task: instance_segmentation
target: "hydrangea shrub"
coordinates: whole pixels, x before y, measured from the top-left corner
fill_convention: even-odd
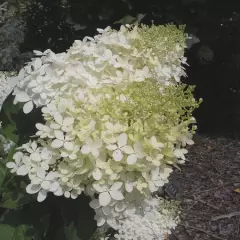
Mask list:
[[[172,25],[166,26],[127,25],[121,27],[119,32],[110,28],[98,29],[99,35],[75,41],[67,52],[56,54],[49,50],[43,52],[35,51],[36,57],[19,72],[18,83],[13,92],[15,103],[24,103],[23,110],[26,114],[32,111],[34,107],[41,109],[45,123],[36,123],[36,133],[33,139],[19,147],[13,157],[13,161],[6,164],[17,175],[29,177],[29,184],[25,190],[30,194],[36,194],[39,202],[44,201],[48,194],[75,199],[82,193],[91,197],[90,205],[96,212],[95,218],[98,226],[109,226],[116,230],[115,239],[164,239],[166,233],[178,223],[177,210],[171,208],[171,204],[167,207],[161,198],[154,197],[154,193],[167,182],[173,167],[185,162],[186,146],[193,144],[192,137],[196,130],[195,121],[191,114],[199,104],[192,95],[193,87],[182,84],[179,79],[185,75],[184,66],[187,59],[183,57],[186,37],[183,30]]]

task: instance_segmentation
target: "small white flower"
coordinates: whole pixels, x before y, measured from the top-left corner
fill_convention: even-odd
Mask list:
[[[150,171],[150,174],[145,173],[141,174],[148,180],[148,187],[151,192],[155,192],[156,191],[166,183],[164,176],[163,177],[160,173],[160,171],[159,167],[156,168]]]
[[[54,138],[54,133],[53,129],[52,129],[49,127],[40,123],[38,123],[35,125],[38,130],[36,133],[36,135],[40,137],[41,138]]]
[[[67,117],[63,118],[61,114],[57,112],[53,116],[56,123],[52,123],[50,124],[50,128],[54,129],[55,130],[62,130],[64,132],[69,132],[71,129],[74,122],[74,118],[72,117]]]
[[[102,146],[102,141],[99,139],[93,140],[92,138],[88,138],[83,146],[82,145],[81,152],[83,154],[87,154],[91,153],[94,157],[98,157],[99,155],[99,150]]]
[[[120,124],[119,123],[113,124],[109,122],[106,122],[105,125],[106,130],[102,132],[102,137],[103,141],[107,144],[113,144],[117,142],[117,138],[119,134],[120,133],[126,131],[127,127]]]
[[[127,163],[130,165],[132,165],[136,163],[137,161],[137,159],[141,159],[144,158],[145,154],[143,153],[142,146],[140,142],[138,142],[134,144],[133,147],[129,146],[125,148],[125,153],[129,155],[127,158]]]
[[[152,136],[150,139],[149,144],[155,149],[160,149],[164,147],[164,144],[157,141],[157,140],[156,136]]]
[[[52,141],[51,146],[53,148],[61,148],[63,146],[66,150],[71,151],[74,149],[74,145],[72,141],[74,138],[70,136],[59,130],[54,130],[54,134],[56,138]]]
[[[117,201],[125,199],[121,191],[121,188],[123,184],[122,182],[115,182],[110,188],[110,189],[105,185],[93,184],[93,188],[99,193],[99,204],[102,206],[106,206],[110,203],[112,199]]]
[[[44,201],[46,199],[48,191],[49,192],[53,192],[53,193],[58,191],[60,187],[59,183],[56,180],[56,179],[58,175],[56,172],[52,172],[46,173],[46,171],[42,168],[37,168],[36,175],[36,177],[31,180],[31,182],[26,188],[27,193],[32,194],[38,193],[38,198],[36,199],[40,202]]]
[[[183,149],[175,149],[173,153],[175,157],[179,158],[183,160],[187,159],[185,158],[185,154],[189,153],[188,152],[186,149],[182,148]]]
[[[112,155],[114,160],[116,161],[120,161],[122,160],[124,155],[123,154],[127,149],[128,151],[128,147],[126,146],[127,142],[127,134],[125,133],[120,134],[117,138],[117,144],[113,144],[109,145],[106,146],[107,149],[113,151]]]
[[[13,155],[13,160],[14,158],[15,162],[8,162],[6,165],[7,167],[11,169],[11,171],[9,172],[13,173],[17,172],[17,171],[22,164],[22,159],[24,155],[22,152],[17,152]]]

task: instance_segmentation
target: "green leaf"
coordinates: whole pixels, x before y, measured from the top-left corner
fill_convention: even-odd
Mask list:
[[[32,196],[24,192],[16,191],[12,191],[10,192],[6,192],[2,194],[2,197],[0,203],[0,207],[5,208],[12,209],[16,209],[23,205],[27,204],[28,203],[32,200]]]
[[[66,225],[64,229],[65,235],[67,240],[83,240],[79,237],[81,236],[78,236],[78,231],[74,223],[72,221],[67,227]]]
[[[28,226],[26,225],[13,226],[5,224],[0,224],[0,231],[1,239],[8,240],[30,240],[32,239],[31,236],[26,236],[26,232],[28,228]]]
[[[20,176],[15,176],[9,173],[9,171],[5,171],[10,174],[5,174],[5,178],[0,189],[1,194],[0,203],[0,207],[5,208],[12,209],[16,209],[20,207],[33,201],[35,196],[30,195],[26,193],[26,187],[28,179]]]
[[[4,127],[3,128],[3,133],[4,135],[7,139],[12,141],[16,143],[18,142],[19,138],[15,133],[17,131],[16,126],[13,125],[13,124],[9,124]]]
[[[138,14],[136,15],[138,16],[134,17],[130,15],[127,15],[122,18],[119,20],[114,22],[114,24],[121,24],[123,25],[136,23],[140,23],[143,18],[144,18],[146,14]]]
[[[0,233],[1,239],[8,240],[32,240],[32,236],[29,233],[32,228],[31,225],[27,224],[24,223],[24,219],[20,219],[23,217],[21,213],[21,212],[10,211],[4,218],[4,220],[1,224],[0,222]]]
[[[14,145],[9,149],[8,153],[7,162],[12,161],[13,161],[13,155],[14,155],[16,151],[16,147],[18,146]]]
[[[4,181],[6,174],[6,166],[2,163],[0,163],[0,189]]]
[[[96,229],[96,222],[94,219],[94,211],[90,208],[89,203],[90,199],[88,197],[84,196],[80,196],[79,198],[73,201],[72,199],[66,199],[62,207],[62,214],[64,222],[64,230],[66,238],[66,240],[89,240],[93,235]]]
[[[5,213],[3,220],[0,223],[0,239],[3,240],[43,240],[46,234],[49,224],[50,214],[47,213],[48,211],[45,205],[37,204],[32,204],[34,205],[29,205],[17,211],[10,210],[10,211]]]
[[[114,22],[114,24],[119,24],[117,23],[122,24],[124,25],[134,23],[132,22],[136,21],[136,17],[133,17],[129,15],[125,16],[119,20]]]
[[[14,97],[11,95],[9,95],[6,100],[5,100],[3,105],[2,107],[4,115],[6,116],[9,122],[15,126],[15,123],[12,118],[12,114],[17,114],[23,106],[22,105],[24,104],[13,104]]]

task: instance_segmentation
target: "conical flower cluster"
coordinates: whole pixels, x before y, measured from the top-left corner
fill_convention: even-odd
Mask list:
[[[28,113],[35,107],[41,107],[45,123],[36,123],[36,138],[20,147],[13,157],[15,162],[10,162],[6,165],[19,175],[28,175],[30,182],[26,190],[30,194],[38,194],[38,201],[43,201],[49,193],[74,199],[83,193],[93,198],[89,205],[97,211],[95,217],[98,227],[107,224],[118,231],[116,239],[160,239],[171,228],[175,226],[178,219],[159,209],[162,201],[151,196],[167,182],[173,166],[184,163],[187,144],[193,144],[192,137],[195,130],[195,120],[192,116],[192,112],[198,105],[192,94],[193,89],[180,83],[180,78],[185,75],[183,65],[187,62],[183,56],[185,45],[185,36],[182,29],[171,26],[145,26],[127,25],[121,27],[119,32],[110,28],[98,29],[99,34],[92,38],[87,36],[81,41],[76,41],[66,53],[55,54],[49,50],[43,52],[35,51],[38,57],[21,70],[18,76],[19,83],[14,90],[15,102],[24,102],[23,112]],[[147,235],[141,237],[135,234],[143,224]]]

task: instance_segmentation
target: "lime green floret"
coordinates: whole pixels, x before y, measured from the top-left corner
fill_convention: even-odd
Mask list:
[[[176,45],[178,44],[180,48],[182,53],[183,53],[187,35],[184,32],[184,30],[185,26],[182,26],[178,27],[174,25],[169,25],[171,24],[164,26],[161,25],[157,26],[153,25],[149,26],[145,25],[142,24],[138,29],[138,33],[140,34],[139,43],[138,49],[152,49],[152,51],[157,57],[166,56],[171,52],[176,52]]]
[[[192,93],[195,87],[180,84],[167,87],[160,90],[161,85],[153,81],[149,80],[150,81],[139,82],[135,82],[129,85],[124,89],[120,89],[111,87],[107,87],[98,91],[109,93],[108,94],[112,97],[102,99],[98,105],[99,109],[97,114],[110,116],[114,121],[128,126],[130,131],[135,135],[137,132],[143,137],[146,135],[155,135],[170,131],[173,127],[181,125],[188,126],[192,121],[192,113],[194,109],[198,107],[200,102],[196,102]],[[121,96],[126,98],[125,102],[118,100]]]

